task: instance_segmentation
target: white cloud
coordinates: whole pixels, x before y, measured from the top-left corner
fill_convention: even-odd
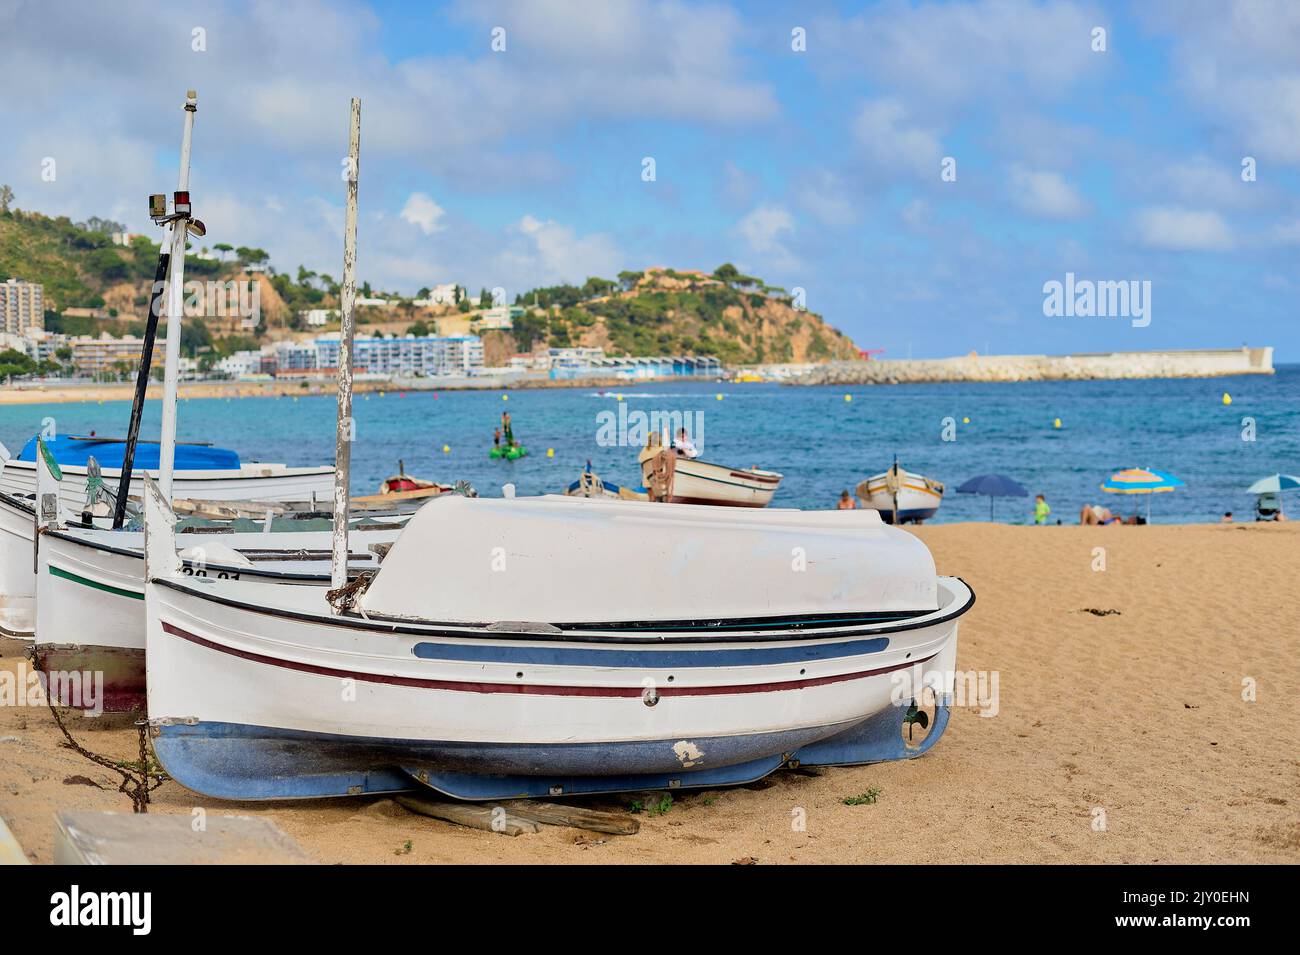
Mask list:
[[[1242,154],[1293,164],[1300,162],[1300,5],[1288,0],[1235,0],[1231,3],[1181,0],[1143,8],[1144,16],[1174,37],[1173,62],[1182,87],[1196,103],[1223,126],[1226,145]]]
[[[765,204],[757,207],[740,220],[736,228],[737,234],[743,238],[754,252],[765,255],[773,255],[780,258],[787,258],[789,254],[782,243],[782,237],[792,232],[794,227],[794,221],[790,213],[780,206]]]
[[[825,169],[817,169],[811,171],[796,190],[796,199],[800,208],[805,210],[823,225],[832,228],[842,228],[853,224],[858,220],[849,186],[840,175]]]
[[[407,222],[417,227],[426,236],[442,230],[441,220],[445,214],[445,210],[426,194],[421,192],[411,193],[399,216]]]
[[[900,99],[882,98],[864,103],[854,122],[854,135],[870,157],[878,164],[896,169],[904,168],[917,176],[938,178],[942,150],[936,134],[911,122],[907,108]]]
[[[507,245],[494,260],[494,268],[501,276],[500,284],[508,288],[521,288],[542,284],[573,283],[580,284],[588,276],[613,276],[621,267],[622,255],[610,236],[598,233],[579,235],[573,228],[551,220],[541,220],[526,214],[507,231]]]
[[[1217,251],[1232,248],[1233,240],[1229,227],[1220,215],[1214,211],[1165,206],[1144,208],[1137,213],[1136,222],[1139,237],[1147,245],[1154,248],[1182,251]]]
[[[1078,82],[1101,76],[1108,57],[1091,52],[1091,28],[1109,22],[1088,4],[1054,2],[1036,3],[1025,0],[979,0],[960,4],[887,2],[850,20],[828,19],[817,24],[815,34],[843,69],[862,70],[878,82],[908,91],[910,98],[948,108],[1010,94],[1041,98],[1062,95]]]
[[[1051,171],[1030,169],[1020,164],[1011,166],[1010,192],[1013,203],[1024,212],[1037,217],[1051,219],[1074,219],[1082,217],[1089,211],[1089,205],[1072,185],[1059,174]]]

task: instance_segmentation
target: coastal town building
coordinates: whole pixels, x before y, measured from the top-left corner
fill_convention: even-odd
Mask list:
[[[92,375],[108,373],[123,373],[132,372],[138,368],[143,350],[143,339],[133,336],[114,338],[105,332],[98,337],[82,336],[68,339],[67,344],[72,353],[72,363],[78,372]]]
[[[44,329],[44,310],[43,285],[24,281],[17,278],[10,278],[5,282],[0,284],[0,331],[21,334],[31,329]]]
[[[461,376],[476,374],[483,369],[483,345],[477,336],[407,336],[401,337],[355,336],[352,361],[357,372],[372,375],[430,377]],[[308,341],[277,343],[274,347],[275,373],[280,376],[331,373],[339,366],[340,335],[327,334]]]
[[[432,286],[427,297],[413,300],[413,304],[418,307],[453,306],[457,303],[457,283],[445,283]]]
[[[524,308],[517,306],[501,305],[481,310],[475,320],[480,331],[493,330],[512,330],[514,320],[524,314]]]
[[[339,312],[335,309],[311,309],[301,311],[297,313],[307,327],[321,327],[339,319]]]

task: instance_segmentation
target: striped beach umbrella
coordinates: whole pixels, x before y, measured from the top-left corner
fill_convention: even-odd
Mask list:
[[[1287,490],[1300,489],[1300,477],[1282,474],[1275,474],[1256,481],[1246,491],[1253,494],[1280,493]]]
[[[1148,495],[1147,502],[1147,519],[1150,520],[1150,495],[1172,491],[1185,485],[1183,481],[1166,472],[1145,468],[1129,468],[1112,473],[1100,486],[1101,490],[1111,493]]]

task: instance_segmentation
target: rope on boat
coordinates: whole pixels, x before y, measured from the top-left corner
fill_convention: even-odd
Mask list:
[[[56,724],[66,740],[66,746],[88,760],[121,776],[122,780],[117,789],[132,799],[133,813],[148,813],[149,793],[159,787],[170,778],[162,769],[156,758],[150,751],[148,740],[148,721],[144,719],[134,721],[138,731],[139,759],[133,762],[114,759],[90,751],[78,742],[67,727],[50,691],[50,679],[34,646],[27,649],[27,655],[34,669],[41,675],[47,703]]]
[[[347,612],[355,609],[360,596],[364,594],[375,574],[375,571],[363,571],[353,580],[341,587],[328,590],[326,594],[327,602],[336,610],[340,612]]]

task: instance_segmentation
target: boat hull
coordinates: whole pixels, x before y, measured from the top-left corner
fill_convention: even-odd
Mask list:
[[[782,479],[779,473],[756,470],[741,470],[681,456],[670,450],[661,450],[656,453],[642,456],[643,482],[648,489],[661,488],[659,500],[670,503],[762,508],[770,503]]]
[[[333,499],[333,467],[288,467],[278,464],[245,464],[240,469],[200,471],[177,470],[173,476],[173,498],[222,501],[323,502]],[[26,495],[36,493],[36,462],[10,459],[0,473],[0,492]],[[87,468],[64,464],[59,487],[60,500],[70,513],[78,514],[85,508]],[[153,480],[158,481],[158,472],[135,471],[131,480],[130,495],[139,498],[142,494],[142,474],[147,473]],[[116,494],[121,473],[120,469],[104,468],[102,474],[105,486]]]
[[[86,539],[121,538],[121,544],[143,545],[139,532],[98,533],[84,537],[68,532],[42,534],[36,604],[34,653],[45,671],[102,674],[103,692],[102,709],[111,713],[145,708],[145,662],[146,628],[143,551],[129,547],[98,544]],[[182,563],[183,575],[326,588],[329,584],[328,561],[289,560],[237,566],[188,559]],[[329,547],[331,532],[289,532],[262,534],[182,535],[178,542],[182,550],[215,541],[231,549],[278,546],[282,548]],[[397,531],[352,531],[353,571],[378,566],[367,550],[370,543],[391,543]],[[54,693],[60,705],[85,709],[82,701]]]
[[[942,486],[910,472],[903,472],[903,480],[897,494],[897,523],[917,523],[934,517],[942,501]],[[865,480],[858,488],[858,497],[865,506],[878,510],[882,519],[887,523],[894,523],[894,497],[887,484],[887,472]]]
[[[270,607],[270,588],[171,580],[149,584],[148,700],[155,752],[171,777],[199,793],[226,799],[285,799],[389,791],[413,779],[463,799],[740,783],[766,774],[804,751],[852,733],[882,713],[897,725],[910,698],[896,699],[899,679],[937,679],[941,697],[951,692],[959,616],[974,600],[966,585],[946,577],[940,609],[889,622],[801,624],[798,630],[727,628],[704,637],[652,632],[507,633],[447,625],[410,625]],[[898,757],[858,746],[859,761]]]
[[[35,597],[36,581],[34,567],[34,511],[32,505],[0,492],[0,632],[20,638],[31,638],[35,624]]]

